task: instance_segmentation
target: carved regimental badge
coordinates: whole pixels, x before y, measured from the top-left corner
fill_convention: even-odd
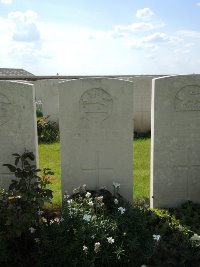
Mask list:
[[[196,85],[187,85],[189,86],[184,86],[182,89],[178,91],[175,97],[175,110],[178,111],[200,111],[200,86]]]
[[[92,88],[94,89],[89,89],[81,96],[80,101],[80,111],[83,117],[90,121],[97,123],[98,122],[105,120],[111,115],[112,111],[113,102],[112,98],[110,94],[104,90],[100,88]]]
[[[1,93],[0,94],[0,126],[1,126],[8,122],[10,118],[10,114],[11,104],[7,96]]]

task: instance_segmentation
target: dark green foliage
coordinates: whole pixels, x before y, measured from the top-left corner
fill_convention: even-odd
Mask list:
[[[40,143],[51,143],[59,141],[59,128],[58,123],[54,122],[49,120],[49,116],[44,117],[38,118],[37,123],[38,141]]]
[[[36,114],[37,118],[39,118],[43,117],[43,115],[42,111],[38,110],[36,110]]]
[[[25,151],[22,155],[18,154],[12,154],[15,158],[15,165],[8,164],[4,164],[16,178],[11,183],[8,190],[1,189],[0,194],[0,249],[0,266],[4,264],[7,266],[18,266],[20,259],[24,259],[20,266],[25,266],[24,263],[30,255],[31,245],[33,243],[33,238],[31,238],[29,228],[33,227],[36,228],[39,222],[41,215],[41,210],[43,207],[45,202],[49,202],[52,198],[52,191],[46,188],[47,184],[49,184],[49,176],[53,174],[50,169],[44,169],[43,172],[42,177],[38,176],[39,169],[37,169],[34,163],[35,158],[32,152]]]
[[[144,139],[151,138],[151,131],[146,131],[148,132],[137,133],[139,132],[134,132],[134,139]]]
[[[171,213],[179,220],[182,225],[186,225],[191,231],[193,231],[199,235],[200,235],[200,204],[196,204],[189,201],[186,203],[185,203],[178,209],[171,210]]]
[[[187,228],[182,226],[178,220],[166,210],[148,210],[138,206],[134,207],[118,195],[113,197],[111,193],[103,189],[96,191],[91,190],[87,191],[92,194],[88,200],[86,193],[82,186],[63,204],[63,210],[61,222],[54,222],[47,226],[43,225],[40,238],[41,242],[38,245],[39,257],[38,257],[40,264],[37,266],[74,266],[123,267],[142,266],[144,263],[146,266],[179,267],[187,267],[200,266],[200,249],[199,242],[192,242],[191,237],[195,234]],[[94,250],[96,241],[100,243],[101,247],[97,254]],[[92,218],[88,221],[83,221],[84,214],[90,214]],[[107,242],[107,237],[112,237],[114,241],[113,245]],[[103,206],[99,205],[101,202],[96,201],[103,196]],[[119,207],[124,207],[125,213],[119,213]],[[88,248],[87,255],[83,250],[84,244]],[[153,239],[153,235],[160,236],[159,240]],[[116,196],[119,201],[117,204],[113,204]],[[93,202],[93,206],[88,205],[91,200]]]
[[[179,220],[176,219],[169,211],[165,210],[153,210],[148,220],[149,222],[149,227],[153,227],[156,234],[160,233],[159,234],[161,237],[158,243],[153,256],[149,262],[151,265],[167,267],[187,267],[200,266],[200,248],[199,244],[191,241],[191,237],[195,234],[189,230],[188,227],[184,227]]]
[[[38,252],[37,256],[38,262],[38,266],[72,266],[93,267],[91,266],[106,267],[112,266],[119,267],[140,266],[150,258],[154,251],[155,243],[153,239],[153,231],[148,229],[147,220],[149,211],[143,209],[135,208],[120,197],[118,204],[114,204],[115,197],[108,191],[103,189],[96,191],[88,191],[92,196],[86,197],[86,193],[81,186],[71,197],[64,201],[63,206],[62,218],[59,222],[55,221],[48,225],[42,225],[40,233],[40,242],[38,245]],[[95,242],[100,244],[99,251],[95,250]],[[113,243],[108,242],[109,237],[113,239]],[[87,253],[83,249],[84,245],[88,249]],[[125,212],[120,212],[119,207],[123,208]],[[87,215],[90,218],[87,220]]]
[[[77,188],[71,196],[65,194],[61,214],[56,213],[52,216],[41,211],[45,203],[51,200],[52,192],[45,187],[49,182],[49,176],[53,173],[48,169],[44,169],[42,177],[38,176],[39,171],[34,164],[34,154],[26,151],[23,155],[15,154],[15,165],[5,164],[15,177],[7,191],[2,189],[0,193],[0,266],[19,267],[64,267],[140,267],[144,264],[148,267],[200,267],[200,241],[199,230],[200,206],[191,202],[184,204],[180,209],[158,210],[145,209],[138,201],[134,206],[122,198],[119,193],[120,184],[113,182],[114,190],[113,194],[105,189],[95,190],[86,190],[85,186]]]

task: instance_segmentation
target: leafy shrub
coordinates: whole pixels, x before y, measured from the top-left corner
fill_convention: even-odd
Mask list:
[[[45,116],[47,117],[42,117],[37,119],[37,123],[38,141],[40,143],[50,143],[59,141],[59,127],[57,122],[49,121],[49,116]]]
[[[37,257],[38,261],[36,266],[80,266],[84,267],[95,266],[101,267],[112,266],[118,267],[127,266],[140,266],[150,258],[154,250],[155,242],[153,239],[153,232],[148,229],[146,217],[149,212],[138,208],[134,208],[127,202],[118,195],[114,197],[111,193],[104,189],[96,191],[86,191],[85,187],[81,187],[76,189],[74,194],[69,197],[65,196],[65,200],[63,206],[62,217],[53,221],[49,224],[43,224],[37,234],[40,241],[38,244]]]
[[[189,201],[185,203],[178,209],[175,209],[171,210],[171,213],[175,216],[177,220],[179,220],[182,225],[186,225],[190,230],[200,235],[200,204],[194,203],[193,203],[190,201]]]
[[[149,264],[154,266],[173,267],[187,267],[199,266],[200,260],[200,242],[194,242],[191,240],[194,233],[187,228],[189,227],[184,227],[169,211],[165,210],[161,210],[157,209],[152,211],[151,216],[148,221],[149,221],[149,226],[154,228],[155,233],[159,233],[160,239],[157,245],[155,252],[153,256],[149,262]]]
[[[120,196],[119,191],[120,185],[113,182],[113,194],[105,189],[93,190],[86,190],[86,186],[77,187],[71,196],[65,194],[60,216],[56,213],[51,219],[43,211],[44,203],[50,201],[53,193],[45,187],[49,182],[49,176],[53,173],[48,169],[44,169],[42,177],[38,176],[39,171],[34,164],[30,163],[34,161],[34,154],[26,151],[23,155],[15,154],[15,165],[5,164],[16,177],[12,182],[8,190],[0,190],[0,266],[19,267],[34,267],[60,267],[64,266],[75,267],[139,267],[143,266],[166,267],[188,267],[199,266],[200,260],[200,245],[199,226],[199,205],[191,203],[184,204],[180,209],[170,210],[153,210],[145,208],[146,202],[137,203],[133,206]]]
[[[29,254],[32,244],[34,243],[30,233],[38,226],[40,218],[42,214],[42,209],[45,202],[50,202],[52,195],[52,191],[46,188],[47,184],[49,184],[49,178],[53,173],[48,169],[44,169],[42,177],[38,176],[39,169],[36,168],[35,164],[31,164],[31,161],[34,162],[35,158],[32,152],[25,151],[22,155],[18,154],[12,154],[15,158],[15,165],[8,164],[4,164],[16,178],[11,183],[8,190],[1,189],[0,194],[0,265],[4,263],[7,266],[18,266],[20,257],[24,259],[20,266],[25,266],[26,258]]]
[[[37,118],[39,118],[43,117],[43,115],[42,111],[38,110],[36,110],[36,114]]]
[[[187,267],[199,266],[200,258],[200,237],[186,227],[183,227],[177,219],[166,210],[152,210],[144,208],[138,205],[134,207],[123,199],[115,189],[114,196],[104,188],[96,191],[88,190],[87,192],[84,186],[74,190],[74,194],[70,196],[65,195],[65,199],[61,218],[53,220],[48,224],[43,224],[37,234],[39,238],[37,257],[38,261],[38,267],[43,266],[84,266],[113,267],[138,266]]]

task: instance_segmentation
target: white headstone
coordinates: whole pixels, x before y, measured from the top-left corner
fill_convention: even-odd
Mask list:
[[[130,201],[132,201],[133,195],[133,175],[132,171],[133,161],[133,147],[132,143],[133,139],[133,125],[133,110],[133,90],[131,82],[114,79],[96,78],[91,78],[87,79],[83,79],[60,82],[59,96],[60,114],[61,148],[61,164],[62,192],[68,191],[70,194],[74,188],[86,184],[89,189],[98,189],[104,186],[108,189],[112,191],[112,183],[117,182],[121,184],[120,193]]]
[[[156,208],[159,207],[175,207],[188,200],[200,203],[200,115],[200,75],[188,75],[186,76],[175,76],[160,78],[154,80],[152,99],[152,143],[151,154],[152,158],[151,165],[151,198],[151,206]]]
[[[34,81],[34,83],[36,94],[36,101],[42,102],[42,108],[43,116],[49,116],[48,120],[58,122],[59,120],[59,112],[58,93],[58,83],[62,81],[63,80],[57,79],[45,79],[43,80],[38,80]]]
[[[37,146],[36,119],[34,102],[35,102],[34,90],[33,85],[27,83],[7,81],[0,81],[0,184],[3,188],[7,188],[10,183],[11,176],[7,167],[1,166],[6,163],[13,164],[14,162],[13,153],[18,153],[22,154],[25,150],[25,149],[35,154],[37,159]]]

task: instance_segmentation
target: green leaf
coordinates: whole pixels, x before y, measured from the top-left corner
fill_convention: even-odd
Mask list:
[[[20,158],[18,156],[15,160],[15,165],[17,166],[19,162]]]
[[[11,172],[15,172],[16,171],[16,167],[10,164],[3,164],[3,166],[6,166],[10,171]]]
[[[26,155],[26,157],[33,161],[34,161],[35,157],[33,153],[31,152],[27,152]]]

